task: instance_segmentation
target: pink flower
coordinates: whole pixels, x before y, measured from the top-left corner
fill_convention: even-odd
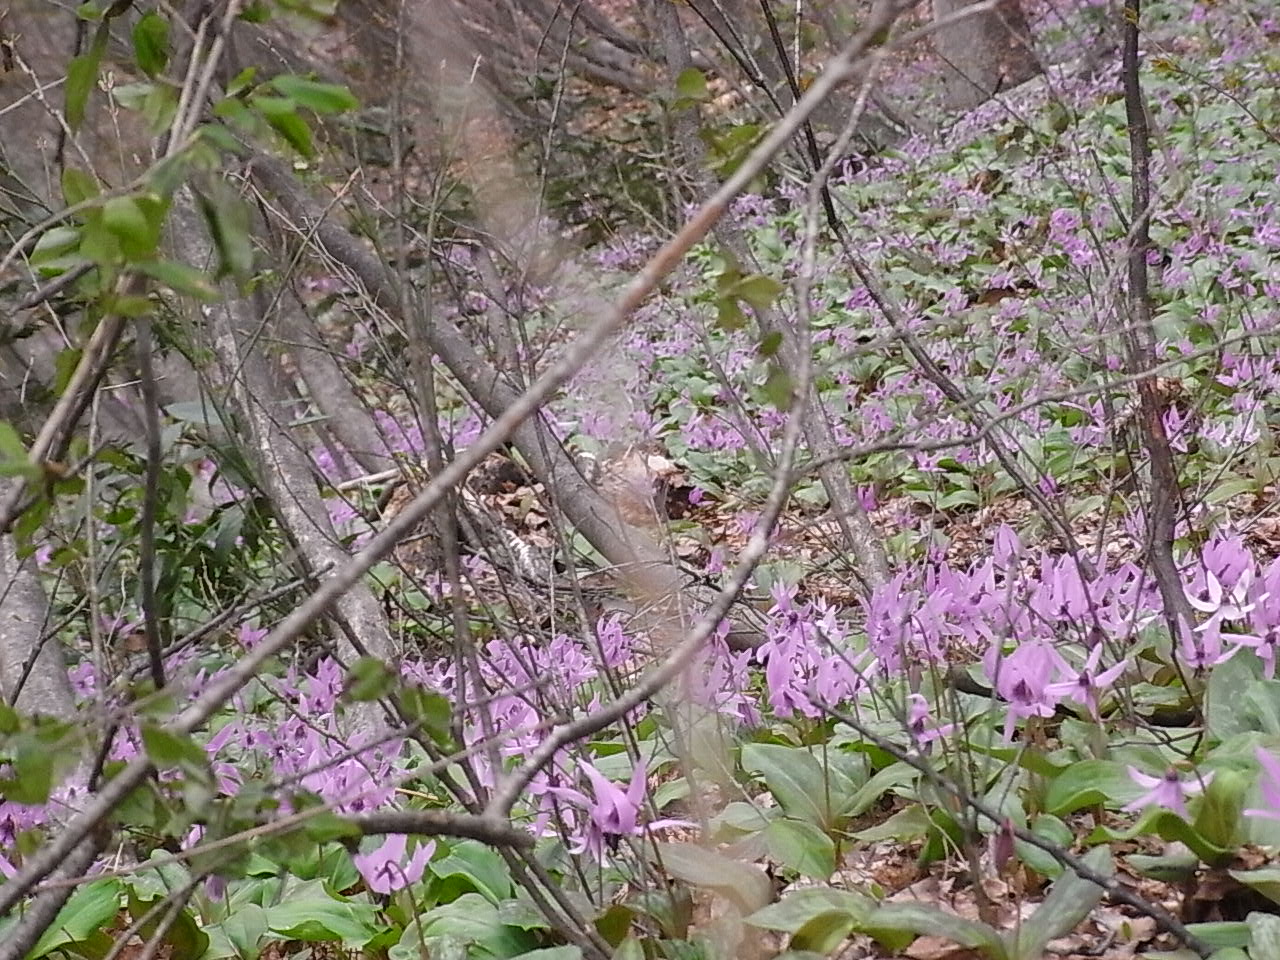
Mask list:
[[[998,692],[1008,703],[1004,727],[1004,739],[1010,740],[1013,727],[1019,718],[1034,716],[1051,717],[1061,696],[1052,692],[1050,682],[1055,671],[1070,672],[1067,664],[1052,646],[1042,641],[1029,641],[1021,644],[1006,656],[1002,656],[998,645],[992,645],[984,659],[986,673]]]
[[[435,851],[435,841],[420,842],[410,860],[405,864],[407,836],[403,834],[388,834],[380,847],[367,854],[357,854],[353,856],[353,861],[370,891],[385,894],[404,888],[421,879],[426,865]]]
[[[924,696],[918,693],[908,695],[907,725],[908,731],[914,744],[922,747],[937,739],[948,736],[955,728],[955,724],[939,725],[930,715],[928,704]]]
[[[1262,776],[1259,783],[1265,808],[1245,809],[1245,815],[1269,819],[1280,820],[1280,758],[1259,747],[1256,750],[1256,756],[1262,768]]]
[[[1122,808],[1127,811],[1139,810],[1151,805],[1162,807],[1176,812],[1184,819],[1188,819],[1185,797],[1197,795],[1212,782],[1214,774],[1210,773],[1203,776],[1197,775],[1195,780],[1184,782],[1180,780],[1177,770],[1171,767],[1160,777],[1153,777],[1143,773],[1132,766],[1127,767],[1131,779],[1140,786],[1145,788],[1149,791]]]
[[[1123,660],[1100,674],[1094,674],[1103,650],[1103,645],[1099,642],[1093,649],[1080,672],[1067,680],[1050,684],[1047,689],[1050,695],[1069,699],[1087,708],[1096,719],[1098,715],[1097,697],[1099,689],[1104,689],[1114,683],[1123,672],[1128,662]]]

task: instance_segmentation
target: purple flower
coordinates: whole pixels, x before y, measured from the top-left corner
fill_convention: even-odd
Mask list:
[[[1262,798],[1265,808],[1245,809],[1245,815],[1269,819],[1280,820],[1280,758],[1259,747],[1256,750],[1256,756],[1262,769],[1262,776],[1259,782]]]
[[[1004,727],[1004,739],[1011,739],[1012,729],[1018,718],[1034,716],[1048,717],[1053,716],[1059,697],[1050,690],[1050,682],[1055,671],[1070,673],[1068,665],[1052,646],[1042,641],[1023,642],[1009,655],[1002,657],[999,645],[993,645],[984,659],[986,673],[998,692],[1008,703]]]
[[[917,747],[923,747],[935,740],[949,735],[955,728],[955,724],[940,725],[931,717],[928,704],[924,696],[918,693],[908,695],[907,728],[913,742]]]
[[[1127,767],[1131,779],[1140,786],[1145,788],[1149,791],[1122,808],[1127,811],[1139,810],[1151,805],[1162,807],[1176,812],[1184,819],[1189,819],[1185,801],[1185,797],[1197,795],[1210,784],[1214,776],[1212,772],[1185,783],[1180,780],[1177,770],[1171,767],[1160,777],[1153,777],[1143,773],[1132,766]]]
[[[353,861],[370,891],[385,894],[404,888],[421,879],[426,865],[435,851],[435,841],[420,842],[409,862],[405,862],[407,839],[406,834],[387,834],[380,846],[369,854],[354,854]]]
[[[1100,674],[1094,675],[1104,646],[1100,643],[1094,647],[1082,669],[1069,679],[1048,685],[1048,691],[1051,695],[1066,698],[1086,707],[1094,718],[1098,717],[1097,695],[1099,690],[1110,686],[1124,671],[1128,661],[1123,660]]]

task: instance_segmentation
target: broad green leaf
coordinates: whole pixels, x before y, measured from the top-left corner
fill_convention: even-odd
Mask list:
[[[1047,942],[1070,932],[1086,918],[1105,894],[1104,888],[1090,881],[1084,880],[1071,870],[1065,870],[1051,888],[1042,903],[1022,925],[1007,936],[1009,953],[1017,960],[1040,960]],[[1115,872],[1109,848],[1099,847],[1088,852],[1083,859],[1085,864],[1101,875],[1109,877]]]
[[[692,101],[702,101],[708,98],[709,94],[706,77],[700,69],[689,67],[682,71],[676,79],[676,93],[682,99]]]
[[[855,918],[859,922],[864,921],[875,908],[875,903],[867,897],[853,891],[827,886],[817,886],[793,889],[784,894],[781,900],[757,911],[746,918],[746,922],[762,928],[794,933],[817,916],[834,913]]]
[[[1212,740],[1223,741],[1242,733],[1258,731],[1273,735],[1280,735],[1280,680],[1267,680],[1261,675],[1260,661],[1256,656],[1234,656],[1212,668],[1205,694],[1205,711],[1207,730]]]
[[[826,880],[835,870],[835,845],[831,838],[814,824],[799,820],[787,818],[773,821],[762,833],[770,856],[787,867],[813,879]]]
[[[580,947],[573,945],[542,948],[517,955],[511,960],[582,960],[582,951]]]
[[[720,892],[734,900],[742,911],[749,913],[758,910],[771,899],[772,885],[767,875],[755,865],[732,859],[695,844],[669,843],[656,843],[657,861],[671,876],[686,883]]]
[[[1242,884],[1249,887],[1275,903],[1280,904],[1280,865],[1275,866],[1266,866],[1250,870],[1228,870],[1229,875]]]
[[[102,206],[102,224],[118,240],[121,250],[127,257],[136,258],[149,256],[155,248],[159,238],[137,198],[133,197],[113,197]]]
[[[38,806],[48,801],[54,785],[54,754],[44,747],[28,742],[19,748],[11,763],[12,778],[0,779],[0,798],[28,806]]]
[[[776,744],[747,743],[741,749],[741,765],[749,772],[762,777],[775,799],[788,815],[808,822],[823,829],[833,827],[831,808],[840,809],[842,797],[834,797],[828,802],[828,794],[832,786],[821,765],[807,749]]]
[[[737,297],[749,303],[758,311],[768,310],[784,289],[779,282],[768,276],[761,274],[755,274],[743,278],[730,288],[730,292]]]
[[[1247,923],[1240,921],[1217,921],[1187,924],[1188,931],[1207,946],[1215,950],[1236,948],[1245,949],[1250,945],[1251,931]]]
[[[217,277],[229,275],[242,282],[252,273],[254,257],[249,231],[250,217],[249,211],[244,202],[220,181],[216,181],[209,194],[198,193],[197,198],[220,260]]]
[[[1100,803],[1115,809],[1135,800],[1143,794],[1143,789],[1133,781],[1124,765],[1114,761],[1093,759],[1072,765],[1055,777],[1051,783],[1045,801],[1045,809],[1054,815],[1062,816]]]
[[[436,907],[422,915],[419,922],[422,935],[430,946],[432,941],[455,939],[466,945],[474,945],[481,953],[496,957],[512,957],[529,951],[537,945],[532,934],[502,924],[498,918],[497,907],[477,893],[470,892],[449,903]],[[433,950],[431,956],[439,955]]]
[[[192,296],[205,302],[214,302],[220,298],[220,294],[216,286],[211,283],[208,274],[180,262],[169,260],[151,260],[132,264],[135,270],[153,279],[177,293]]]
[[[1167,810],[1153,807],[1147,809],[1134,825],[1122,831],[1103,826],[1095,828],[1086,840],[1090,844],[1129,840],[1144,834],[1153,833],[1165,840],[1180,842],[1211,866],[1224,866],[1233,859],[1235,851],[1219,847],[1208,840],[1177,814]]]
[[[141,733],[145,749],[150,760],[159,768],[173,768],[184,769],[189,766],[202,766],[207,763],[206,753],[187,735],[177,735],[155,725],[148,724],[143,726]]]
[[[80,245],[81,233],[79,229],[71,226],[61,226],[45,231],[40,237],[31,255],[31,261],[34,266],[46,263],[73,251]]]
[[[0,459],[7,461],[18,461],[25,464],[28,460],[28,453],[16,429],[6,421],[0,421]]]
[[[490,902],[496,905],[510,898],[512,891],[512,882],[507,865],[495,850],[477,841],[467,840],[453,844],[446,856],[431,862],[429,868],[434,875],[442,879],[457,877],[463,879]]]
[[[785,369],[775,361],[770,363],[769,370],[764,386],[764,392],[767,400],[779,411],[788,411],[794,403],[794,385],[792,379]]]
[[[139,68],[150,77],[155,77],[162,72],[168,61],[169,51],[169,22],[153,10],[144,14],[135,25],[132,34],[135,56]]]
[[[871,843],[889,839],[901,842],[917,840],[927,834],[933,825],[927,811],[919,804],[913,804],[892,815],[880,823],[853,834],[853,838],[864,843]]]
[[[70,207],[100,195],[98,183],[92,175],[76,167],[69,166],[64,169],[61,180],[61,184],[64,202]],[[54,231],[47,231],[46,236]],[[72,229],[70,228],[56,228],[60,229]]]
[[[373,905],[330,895],[318,879],[298,884],[291,889],[283,902],[272,904],[266,908],[266,920],[269,933],[280,937],[311,942],[341,942],[347,949],[360,950],[382,932],[377,917],[377,910]]]
[[[448,746],[452,744],[451,726],[453,707],[448,698],[440,694],[413,685],[400,690],[399,700],[406,722],[417,722],[422,730],[441,746]]]
[[[303,157],[308,159],[314,156],[314,150],[310,129],[306,122],[297,113],[297,104],[289,98],[268,96],[256,96],[251,99],[251,103],[261,114],[270,126],[291,146]]]
[[[841,817],[858,817],[867,810],[887,792],[895,787],[911,783],[919,776],[918,770],[903,762],[895,762],[878,771],[849,798],[847,803],[838,810]]]
[[[858,923],[853,915],[838,913],[825,913],[811,919],[792,935],[790,944],[791,952],[801,952],[820,957],[828,956],[848,937]]]
[[[269,924],[266,910],[256,903],[245,903],[238,906],[220,925],[222,932],[241,958],[254,958],[258,956],[259,946],[267,932]]]
[[[373,701],[389,694],[394,690],[398,675],[379,659],[372,657],[362,657],[355,662],[348,671],[345,684],[345,695],[352,700],[359,702]]]
[[[271,84],[279,93],[300,105],[313,111],[318,114],[331,114],[355,110],[359,108],[359,101],[345,86],[311,80],[288,74],[283,74],[272,78]]]
[[[73,58],[68,64],[64,86],[64,115],[70,129],[74,132],[82,125],[86,112],[89,95],[96,88],[101,61],[108,37],[107,24],[103,23],[98,29],[88,51]]]
[[[1246,918],[1246,922],[1251,932],[1251,940],[1249,948],[1249,956],[1254,960],[1280,960],[1280,917],[1273,914],[1252,912]]]
[[[505,925],[525,930],[550,929],[550,925],[543,914],[534,903],[526,899],[507,899],[498,904],[497,916],[499,921]],[[631,911],[621,907],[628,918],[634,916]]]
[[[229,83],[225,91],[227,96],[235,96],[245,91],[253,84],[258,69],[252,65],[241,70]]]
[[[1200,858],[1191,853],[1172,853],[1158,856],[1131,854],[1125,858],[1125,862],[1134,870],[1144,876],[1167,883],[1182,883],[1192,879],[1201,866]]]
[[[83,942],[112,924],[120,910],[123,887],[118,878],[105,878],[93,881],[78,889],[71,895],[27,956],[31,960],[46,956],[56,950]]]
[[[1024,841],[1015,839],[1015,850],[1017,857],[1043,876],[1050,878],[1057,878],[1065,868],[1045,850]],[[1050,814],[1040,814],[1031,825],[1031,831],[1036,835],[1064,849],[1068,849],[1074,844],[1074,835],[1070,828],[1059,818]]]
[[[1244,825],[1242,814],[1250,779],[1234,769],[1219,769],[1204,791],[1194,824],[1195,830],[1209,842],[1224,849],[1235,848],[1241,843]]]
[[[892,903],[883,905],[871,913],[862,926],[863,931],[879,939],[886,933],[925,935],[941,937],[969,948],[981,951],[989,960],[1010,960],[1004,941],[996,931],[986,924],[944,912],[937,907],[921,903]]]

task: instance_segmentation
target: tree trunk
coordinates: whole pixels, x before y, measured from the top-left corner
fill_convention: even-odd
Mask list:
[[[1018,0],[1002,0],[994,9],[973,15],[939,29],[934,35],[935,51],[943,61],[947,105],[954,110],[971,110],[996,94],[1012,88],[1039,74],[1042,68],[1031,45],[1030,31]],[[933,0],[935,21],[942,20],[973,4],[974,0]]]

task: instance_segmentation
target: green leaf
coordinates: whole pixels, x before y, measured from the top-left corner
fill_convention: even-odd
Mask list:
[[[131,259],[149,256],[154,250],[159,240],[158,231],[154,230],[151,222],[138,199],[133,197],[113,197],[102,206],[102,224],[118,241],[122,252]]]
[[[1213,779],[1205,789],[1194,824],[1195,830],[1208,841],[1218,847],[1228,849],[1237,847],[1242,840],[1243,828],[1242,813],[1250,780],[1234,769],[1218,769]]]
[[[856,926],[856,918],[848,914],[826,913],[813,918],[793,934],[789,947],[791,952],[804,952],[814,956],[822,957],[831,953],[846,939]]]
[[[61,184],[64,201],[69,207],[98,196],[100,192],[96,179],[90,174],[76,167],[69,166],[64,169],[61,180]],[[47,236],[54,231],[49,231],[43,236]]]
[[[873,911],[862,926],[863,931],[880,940],[885,933],[927,935],[945,938],[968,948],[979,950],[991,960],[1010,960],[1004,941],[996,931],[986,924],[944,912],[933,906],[914,903],[893,903],[883,905]]]
[[[839,808],[839,815],[843,817],[855,817],[861,815],[892,788],[913,782],[920,774],[914,768],[903,762],[895,762],[880,770],[869,779],[849,798],[847,803]]]
[[[19,716],[15,710],[7,704],[0,701],[0,735],[8,736],[18,732],[21,728],[21,721]],[[8,426],[1,421],[0,425]]]
[[[790,409],[794,402],[794,385],[791,377],[781,365],[775,361],[770,363],[769,370],[763,389],[766,397],[771,404],[779,411],[785,411]]]
[[[1273,735],[1280,735],[1280,680],[1266,680],[1261,673],[1261,661],[1255,656],[1236,656],[1212,668],[1205,693],[1205,713],[1207,730],[1212,740],[1224,741],[1237,734],[1258,731]]]
[[[454,939],[467,946],[475,946],[478,956],[511,957],[530,951],[537,945],[532,934],[502,924],[498,918],[497,908],[477,893],[465,893],[456,900],[437,907],[424,913],[419,920],[421,935],[430,949],[433,941],[439,942]],[[419,957],[421,943],[416,936],[412,942],[401,939],[400,946],[410,948],[411,952],[403,953],[392,952],[392,958],[402,957],[406,960]],[[438,950],[428,949],[428,955],[434,957],[441,955]]]
[[[717,299],[717,324],[722,330],[731,331],[742,329],[746,323],[746,318],[734,297],[725,296]]]
[[[61,226],[45,231],[40,237],[31,255],[31,263],[38,266],[54,260],[77,249],[81,239],[81,232],[77,227]]]
[[[1017,960],[1038,960],[1043,956],[1044,948],[1050,940],[1066,935],[1084,920],[1103,897],[1105,889],[1097,884],[1083,879],[1072,871],[1066,869],[1053,885],[1042,903],[1028,919],[1008,935],[1009,953]],[[1109,848],[1099,847],[1088,852],[1083,859],[1085,864],[1101,875],[1109,877],[1115,872]]]
[[[835,871],[835,845],[831,838],[816,826],[808,822],[787,818],[773,821],[762,833],[770,856],[787,867],[813,879],[826,880]]]
[[[678,97],[683,100],[698,102],[709,98],[709,92],[706,78],[702,71],[692,66],[682,71],[677,78],[675,87]]]
[[[1200,858],[1191,853],[1172,853],[1159,856],[1132,854],[1125,858],[1129,866],[1141,875],[1167,883],[1177,884],[1191,880],[1201,866]]]
[[[137,22],[132,32],[132,37],[136,61],[140,69],[148,76],[153,78],[162,72],[168,61],[169,51],[169,22],[153,10],[146,13]]]
[[[268,932],[282,938],[312,942],[341,942],[346,949],[361,950],[382,932],[375,907],[371,904],[333,897],[325,889],[322,881],[314,880],[301,883],[289,890],[285,901],[267,906],[266,919]]]
[[[448,746],[452,744],[450,725],[452,720],[452,704],[448,698],[440,694],[410,685],[400,692],[400,703],[406,722],[417,722],[423,730],[440,746]]]
[[[777,354],[782,344],[782,335],[780,331],[771,331],[763,337],[757,347],[757,355],[763,358],[772,358]]]
[[[926,835],[931,828],[932,822],[927,811],[919,804],[913,804],[892,815],[882,822],[853,834],[853,838],[864,843],[871,843],[890,839],[902,842],[914,841]]]
[[[64,88],[64,115],[70,129],[74,132],[82,125],[86,112],[89,95],[97,84],[99,70],[108,35],[104,22],[98,29],[88,52],[72,59],[68,64]]]
[[[233,97],[248,89],[253,84],[258,69],[252,65],[241,70],[230,82],[225,91],[227,96]]]
[[[259,904],[250,902],[237,905],[235,909],[220,925],[221,930],[240,958],[257,958],[259,945],[266,934],[269,926],[267,912]]]
[[[345,695],[352,700],[359,702],[369,702],[385,696],[394,690],[398,678],[396,673],[381,660],[373,657],[362,657],[355,662],[348,671],[345,686]]]
[[[251,99],[251,103],[261,114],[270,126],[301,156],[308,159],[314,156],[314,149],[309,125],[296,113],[297,104],[292,99],[268,96],[256,96]]]
[[[250,213],[245,203],[220,181],[215,181],[209,195],[197,192],[197,198],[219,257],[218,277],[230,275],[242,282],[249,277],[253,269],[254,255],[249,233]]]
[[[28,453],[16,429],[6,421],[0,421],[0,460],[20,462],[24,464],[28,463]]]
[[[180,770],[188,779],[205,788],[211,788],[214,780],[208,758],[204,750],[188,735],[174,734],[154,724],[144,724],[141,731],[144,748],[148,757],[157,768],[171,768]]]
[[[1251,932],[1251,940],[1249,948],[1249,956],[1255,960],[1280,960],[1280,917],[1270,914],[1258,912],[1250,912],[1246,918],[1246,922]]]
[[[784,289],[780,283],[772,278],[763,274],[755,274],[743,278],[731,287],[729,292],[752,305],[757,311],[767,310],[774,302]]]
[[[810,823],[826,831],[833,826],[832,806],[839,810],[839,797],[831,798],[836,802],[829,805],[827,798],[832,786],[818,761],[806,749],[775,744],[747,743],[741,749],[741,764],[746,771],[762,777],[778,803],[788,815]]]
[[[510,898],[512,894],[512,883],[506,863],[495,850],[477,841],[469,840],[453,844],[447,856],[431,862],[429,868],[434,875],[442,879],[460,878],[490,902],[496,905]]]
[[[862,923],[875,908],[875,903],[867,897],[853,891],[826,886],[815,886],[789,890],[777,903],[771,904],[746,917],[746,922],[754,926],[791,933],[795,933],[816,917],[827,914],[837,914],[851,917]]]
[[[123,886],[118,878],[103,878],[89,883],[74,892],[27,955],[28,960],[36,960],[57,950],[86,941],[111,925],[120,910]]]
[[[1115,761],[1092,759],[1077,763],[1067,768],[1051,781],[1045,801],[1046,811],[1060,817],[1080,809],[1101,803],[1116,809],[1142,796],[1143,790],[1128,774],[1125,766]]]
[[[220,299],[220,292],[210,281],[206,273],[181,262],[166,260],[150,260],[133,264],[134,269],[179,294],[188,295],[205,302],[213,302]]]
[[[1245,949],[1249,947],[1251,938],[1251,930],[1246,922],[1236,921],[1217,921],[1187,924],[1187,930],[1207,946],[1215,950],[1236,948]]]
[[[687,883],[721,893],[733,900],[744,913],[751,913],[761,908],[771,899],[772,885],[767,875],[757,866],[729,858],[695,844],[671,843],[656,843],[657,863],[672,877]]]
[[[285,97],[318,114],[335,114],[358,109],[360,105],[358,100],[345,86],[311,80],[288,74],[283,74],[272,78],[271,85]]]
[[[19,748],[12,762],[14,777],[0,780],[0,797],[23,805],[34,806],[46,803],[51,795],[54,782],[54,753],[38,744],[27,742]]]
[[[1274,902],[1280,905],[1280,866],[1266,866],[1251,870],[1228,870],[1229,875],[1242,884],[1250,888]]]
[[[1208,840],[1177,814],[1160,808],[1149,807],[1134,825],[1124,830],[1117,830],[1103,826],[1095,828],[1086,840],[1089,844],[1130,840],[1143,834],[1152,833],[1167,841],[1182,843],[1208,864],[1215,866],[1224,866],[1234,858],[1234,850],[1219,847]]]
[[[580,947],[573,945],[541,948],[517,955],[513,960],[582,960],[582,951]]]

